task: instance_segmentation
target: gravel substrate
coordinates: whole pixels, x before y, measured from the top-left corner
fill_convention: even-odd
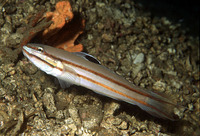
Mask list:
[[[199,56],[199,37],[190,33],[190,29],[185,26],[180,22],[173,21],[165,16],[156,16],[149,11],[141,4],[132,0],[128,0],[124,1],[120,0],[82,0],[70,1],[74,13],[79,14],[86,20],[86,26],[83,34],[78,38],[77,43],[81,43],[84,47],[84,51],[96,57],[102,64],[118,74],[122,76],[134,84],[141,87],[165,93],[176,99],[180,108],[176,112],[180,119],[176,121],[163,120],[152,116],[141,110],[136,106],[115,100],[95,93],[85,88],[78,86],[72,86],[66,89],[62,89],[54,82],[54,78],[37,69],[33,64],[24,57],[21,51],[20,43],[25,34],[27,26],[27,20],[33,15],[38,13],[41,8],[45,9],[52,12],[58,0],[52,0],[48,1],[44,0],[0,0],[0,7],[0,88],[0,135],[16,135],[20,134],[25,135],[78,135],[89,136],[94,135],[101,136],[108,135],[112,136],[157,135],[161,136],[174,135],[200,135],[200,96],[199,91],[200,87]]]

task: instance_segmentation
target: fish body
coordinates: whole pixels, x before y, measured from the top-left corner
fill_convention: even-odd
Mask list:
[[[154,116],[166,119],[174,120],[174,109],[177,105],[169,99],[166,95],[143,89],[134,85],[126,80],[120,76],[111,71],[107,68],[103,66],[96,60],[92,56],[85,53],[73,53],[62,50],[45,45],[37,44],[28,44],[24,45],[22,50],[24,55],[34,64],[43,71],[59,79],[62,87],[70,85],[69,84],[73,84],[85,87],[92,90],[97,93],[110,97],[114,99],[121,100],[131,104],[139,106],[142,109]],[[93,59],[96,61],[95,63],[88,60],[88,58]],[[64,81],[67,84],[63,84]]]

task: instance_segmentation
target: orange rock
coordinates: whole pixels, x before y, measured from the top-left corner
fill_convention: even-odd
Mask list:
[[[56,4],[56,10],[53,12],[47,12],[45,16],[46,18],[52,20],[50,21],[54,21],[53,22],[50,26],[49,28],[45,29],[43,33],[44,39],[46,39],[50,37],[56,33],[67,23],[73,18],[73,14],[71,6],[69,2],[70,1],[61,1]]]
[[[81,33],[83,33],[83,30],[85,26],[85,20],[83,20],[80,16],[74,18],[74,15],[73,15],[70,3],[67,1],[61,1],[56,4],[56,10],[53,12],[47,12],[45,17],[49,20],[53,21],[49,28],[48,28],[43,31],[42,38],[43,43],[51,46],[55,46],[56,48],[60,48],[70,52],[79,52],[83,50],[83,46],[82,44],[74,45],[75,40],[76,40]]]
[[[80,18],[76,18],[73,20],[68,24],[64,27],[62,31],[60,31],[59,35],[56,35],[58,36],[54,38],[58,40],[50,39],[53,41],[50,43],[54,43],[53,46],[57,47],[55,48],[60,48],[70,52],[81,52],[83,50],[83,46],[82,44],[74,45],[75,40],[76,40],[81,33],[83,33],[83,30],[85,26],[85,20],[84,20]]]

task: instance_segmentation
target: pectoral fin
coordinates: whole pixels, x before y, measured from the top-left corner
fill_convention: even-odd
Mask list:
[[[74,84],[79,85],[79,80],[80,80],[76,71],[72,68],[66,65],[63,65],[63,69],[62,73],[58,78],[57,76],[60,86],[63,88],[67,88]]]
[[[59,83],[62,89],[63,88],[65,88],[63,89],[68,88],[72,85],[73,85],[73,84],[65,81],[61,79],[58,79]]]

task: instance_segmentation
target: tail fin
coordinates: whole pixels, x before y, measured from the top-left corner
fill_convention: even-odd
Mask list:
[[[173,121],[178,119],[178,116],[174,114],[175,107],[176,108],[178,108],[177,104],[173,99],[168,96],[167,95],[153,92],[150,92],[150,95],[153,97],[148,97],[145,102],[147,104],[140,105],[139,103],[139,107],[146,111],[153,116],[165,119],[169,119]]]

